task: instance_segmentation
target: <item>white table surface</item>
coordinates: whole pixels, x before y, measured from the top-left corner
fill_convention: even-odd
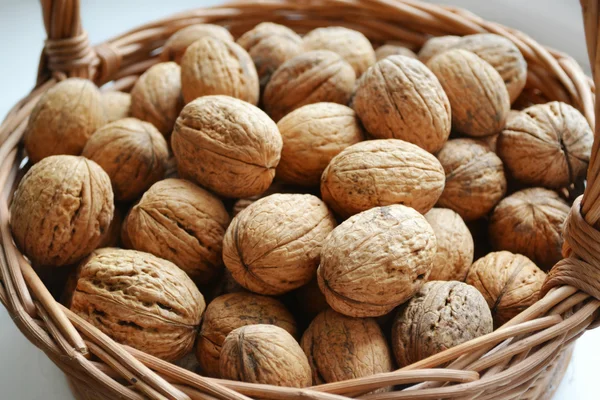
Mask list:
[[[578,0],[486,0],[438,0],[444,3],[465,7],[487,19],[497,21],[522,30],[541,42],[571,54],[588,70],[579,4]],[[0,65],[0,116],[5,115],[12,106],[31,89],[34,83],[40,52],[45,39],[39,2],[35,0],[0,0],[0,46],[3,56]],[[4,308],[0,306],[0,399],[32,400],[36,399],[55,400],[72,398],[63,375],[46,357],[43,353],[29,343],[13,324]],[[201,6],[221,3],[217,0],[81,0],[83,25],[94,44],[141,24],[177,12]],[[571,364],[554,399],[592,400],[600,398],[597,387],[597,370],[600,360],[600,329],[585,334],[577,343]]]

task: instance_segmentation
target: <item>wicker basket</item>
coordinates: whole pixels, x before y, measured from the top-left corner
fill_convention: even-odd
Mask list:
[[[578,107],[594,128],[594,84],[569,56],[543,47],[522,33],[484,20],[464,10],[421,3],[415,0],[289,0],[241,1],[220,7],[190,11],[140,27],[92,48],[80,23],[78,0],[42,0],[44,21],[48,37],[41,59],[36,88],[10,111],[0,128],[0,231],[2,247],[0,254],[0,299],[23,334],[65,372],[76,396],[82,399],[215,399],[240,400],[249,398],[335,400],[353,396],[371,400],[398,399],[533,399],[550,398],[568,363],[573,341],[594,324],[600,304],[600,240],[600,234],[595,227],[600,219],[600,161],[598,154],[600,129],[596,133],[585,194],[575,201],[565,229],[567,258],[559,262],[549,274],[543,289],[544,297],[534,305],[494,332],[394,372],[304,389],[283,388],[205,378],[115,342],[56,302],[37,274],[13,244],[9,227],[8,203],[19,176],[23,156],[20,143],[28,116],[40,95],[59,80],[72,76],[89,78],[99,85],[112,81],[111,89],[128,90],[141,73],[157,62],[157,51],[172,33],[190,24],[209,22],[227,26],[237,36],[263,20],[285,24],[302,33],[319,26],[344,25],[361,31],[376,43],[396,39],[417,50],[430,35],[462,35],[485,32],[493,32],[507,37],[518,46],[529,64],[528,87],[539,89],[547,98],[566,102]],[[598,65],[600,0],[582,0],[588,49],[592,66]],[[396,391],[373,394],[369,391],[396,384]]]

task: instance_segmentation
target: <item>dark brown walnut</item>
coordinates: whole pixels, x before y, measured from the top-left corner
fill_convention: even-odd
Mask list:
[[[115,207],[114,210],[114,214],[111,222],[108,228],[104,234],[97,248],[112,247],[119,247],[120,241],[121,232],[124,218],[123,217],[123,212],[119,208]]]
[[[321,102],[330,102],[342,104],[347,104],[353,91],[356,79],[354,72],[351,66],[338,55],[332,51],[319,50],[301,54],[283,63],[273,74],[265,89],[263,100],[265,110],[276,122],[292,111],[304,105]]]
[[[522,255],[504,251],[490,253],[472,264],[467,277],[466,282],[479,290],[486,300],[491,310],[496,327],[502,325],[537,301],[539,297],[539,293],[546,276],[530,259]]]
[[[183,106],[183,98],[181,92],[181,71],[179,66],[173,62],[166,62],[155,65],[142,74],[134,86],[131,92],[131,116],[152,123],[168,140],[176,120]]]
[[[570,211],[570,206],[556,192],[541,188],[531,188],[519,191],[503,199],[496,207],[491,216],[489,228],[489,234],[493,247],[497,250],[504,250],[525,255],[543,269],[548,270],[563,258],[561,253],[563,242],[562,231],[564,223]]]
[[[125,228],[132,248],[150,253],[173,262],[198,283],[208,283],[222,268],[221,252],[224,234],[229,222],[229,216],[221,200],[209,192],[187,181],[180,179],[166,179],[154,184],[131,210],[125,222]]]
[[[498,138],[497,151],[511,175],[522,183],[556,189],[567,186],[585,176],[590,157],[593,140],[592,130],[584,116],[576,108],[561,102],[552,102],[530,107],[511,118]]]
[[[400,45],[392,44],[386,44],[379,47],[375,50],[376,61],[379,61],[390,56],[395,55],[399,55],[408,57],[416,59],[418,58],[414,52],[408,48]]]
[[[97,163],[108,173],[112,184],[115,200],[120,201],[130,201],[137,198],[154,183],[162,179],[165,173],[169,154],[167,142],[162,135],[152,124],[133,118],[125,118],[110,123],[97,130],[93,136],[88,140],[82,152],[83,156]]]
[[[255,202],[235,216],[226,232],[223,247],[223,260],[235,280],[248,290],[261,294],[276,295],[286,293],[307,283],[314,277],[319,261],[319,255],[323,241],[336,225],[335,219],[323,201],[312,195],[296,194],[273,194]]]
[[[301,342],[301,346],[308,359],[312,372],[313,385],[359,378],[376,374],[389,372],[393,370],[392,356],[384,334],[374,318],[354,318],[343,315],[333,310],[328,309],[317,316],[303,334]]]
[[[174,156],[170,153],[169,157],[167,160],[165,170],[164,179],[175,178],[179,178],[178,172],[177,169],[177,162]]]
[[[431,281],[464,281],[464,280],[473,261],[474,253],[474,242],[471,233],[461,217],[454,210],[443,208],[433,208],[424,215],[426,219],[433,229],[436,237],[437,247],[437,251],[433,263],[433,267],[428,279]]]
[[[292,315],[279,300],[273,298],[245,292],[241,292],[222,295],[216,298],[208,305],[200,330],[196,346],[196,355],[204,376],[219,377],[219,365],[221,349],[224,341],[231,331],[243,326],[259,324],[266,324],[275,325],[283,329],[293,336],[297,335],[296,323]]]
[[[324,295],[320,290],[316,277],[305,285],[297,289],[293,293],[293,309],[299,311],[301,316],[308,319],[306,322],[310,322],[319,313],[329,308],[329,306]]]
[[[259,81],[256,68],[249,54],[240,46],[234,42],[220,40],[206,35],[192,44],[186,51],[181,61],[181,73],[182,91],[185,102],[188,103],[201,96],[214,95],[225,95],[237,98],[252,104],[257,105],[259,98]]]
[[[190,179],[222,196],[238,198],[249,197],[263,193],[270,186],[275,174],[275,169],[279,163],[282,146],[282,139],[276,124],[260,109],[246,102],[227,96],[205,96],[197,99],[185,106],[176,122],[171,143],[179,175]]]
[[[180,269],[170,262],[142,252],[112,248],[95,250],[88,258],[83,261],[78,270],[77,283],[70,309],[116,341],[168,361],[173,361],[182,357],[192,349],[205,305],[203,297],[189,277]]]
[[[378,62],[364,74],[358,82],[353,102],[353,107],[367,130],[373,137],[383,139],[390,138],[401,139],[415,144],[434,154],[444,145],[450,133],[451,125],[450,103],[437,78],[426,66],[416,59],[403,56],[390,56]]]
[[[473,53],[458,49],[453,49],[442,53],[429,60],[427,65],[439,80],[450,102],[452,113],[452,128],[468,136],[481,137],[500,132],[504,127],[510,107],[509,95],[505,84],[499,73],[488,63]]]
[[[232,331],[227,337],[223,345],[220,357],[220,374],[223,379],[287,387],[307,387],[311,385],[311,370],[306,357],[298,343],[286,330],[274,325],[258,324],[240,327]]]
[[[199,39],[207,36],[224,41],[233,41],[234,39],[230,32],[225,28],[221,26],[210,24],[195,24],[197,25],[192,25],[175,32],[164,44],[160,57],[161,61],[174,61],[179,64],[185,52],[189,46]]]
[[[467,222],[480,218],[488,214],[505,195],[507,184],[502,161],[488,146],[472,139],[454,139],[449,141],[439,153],[437,157],[444,169],[446,176],[444,191],[438,201],[437,206],[445,208],[449,208],[455,211]]]
[[[412,208],[400,205],[394,205],[383,207],[376,207],[353,216],[342,223],[329,235],[323,244],[317,276],[319,285],[329,304],[335,310],[346,315],[356,317],[371,317],[384,315],[413,296],[427,279],[432,267],[437,246],[434,231],[424,217]]]
[[[37,266],[62,266],[74,263],[87,255],[98,246],[109,227],[114,214],[113,195],[109,176],[95,162],[76,156],[61,155],[47,157],[32,167],[21,180],[13,196],[10,221],[14,240],[22,252]]]
[[[105,92],[101,94],[102,102],[104,107],[106,119],[106,123],[110,123],[119,119],[126,118],[131,116],[131,94],[118,91],[111,91],[109,92]]]
[[[399,366],[404,367],[411,364],[480,336],[490,333],[493,329],[493,322],[491,313],[485,298],[473,286],[457,281],[432,281],[425,284],[410,301],[401,307],[396,316],[392,330],[392,344],[395,356]]]
[[[70,78],[56,84],[43,94],[31,112],[24,134],[24,143],[27,154],[31,162],[35,163],[48,156],[65,154],[70,155],[79,155],[91,135],[106,122],[105,112],[101,95],[96,86],[90,80],[75,78]]]
[[[349,216],[374,207],[395,204],[403,204],[411,207],[424,214],[433,207],[444,190],[445,177],[443,168],[434,156],[413,144],[395,139],[366,141],[350,146],[333,158],[323,173],[321,181],[321,192],[323,200],[337,213],[342,216]]]
[[[458,36],[449,35],[447,36],[433,37],[426,42],[420,50],[418,54],[418,57],[421,62],[426,63],[433,57],[449,49],[454,45],[458,43],[462,38]]]

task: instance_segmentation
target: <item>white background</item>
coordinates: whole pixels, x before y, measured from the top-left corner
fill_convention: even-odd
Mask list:
[[[540,42],[572,54],[588,71],[579,2],[575,0],[438,0],[444,3],[465,7],[487,19],[497,21],[524,31]],[[0,64],[0,116],[4,116],[13,105],[33,87],[40,53],[45,38],[39,2],[35,0],[0,0],[0,50],[2,57]],[[15,327],[4,308],[0,307],[0,399],[43,400],[71,399],[64,376],[46,357],[43,353],[32,346]],[[81,0],[83,25],[93,43],[97,43],[143,23],[177,12],[197,7],[219,3],[221,1],[181,0]],[[584,400],[600,398],[597,388],[598,381],[597,370],[600,359],[600,329],[586,334],[577,342],[572,363],[554,399]]]

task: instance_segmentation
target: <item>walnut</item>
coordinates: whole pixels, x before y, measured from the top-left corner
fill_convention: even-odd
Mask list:
[[[105,124],[106,118],[101,95],[96,86],[88,80],[76,78],[70,78],[56,84],[43,94],[33,109],[24,133],[24,141],[25,149],[30,160],[35,163],[48,156],[64,154],[71,155],[79,155],[90,136],[100,127]]]
[[[301,54],[283,63],[273,74],[264,91],[263,101],[265,110],[276,122],[290,112],[304,105],[321,102],[330,102],[342,104],[347,104],[353,91],[356,79],[352,67],[337,54],[330,51],[320,50]]]
[[[451,125],[450,103],[437,78],[420,61],[404,56],[390,56],[378,62],[364,74],[358,82],[353,102],[353,106],[366,129],[372,136],[382,139],[390,138],[401,139],[415,144],[432,153],[437,152],[447,140],[450,133]]]
[[[493,209],[496,204],[505,196],[507,184],[502,162],[494,152],[487,146],[473,139],[453,139],[447,143],[437,156],[444,169],[446,176],[445,188],[437,204],[440,207],[449,208],[455,211],[466,221],[471,221],[484,216]]]
[[[525,255],[543,269],[548,270],[557,262],[562,259],[561,251],[563,243],[562,231],[563,225],[570,211],[569,205],[556,192],[541,188],[532,188],[519,191],[503,199],[497,206],[492,214],[489,227],[489,234],[493,247],[497,250],[506,250]]]
[[[131,210],[125,222],[125,226],[132,248],[150,253],[170,261],[186,272],[195,282],[208,283],[222,268],[221,254],[223,237],[229,222],[229,216],[222,202],[214,195],[190,182],[180,179],[167,179],[156,183],[145,193],[142,198]]]
[[[320,264],[317,273],[319,286],[333,309],[346,315],[356,317],[370,317],[384,315],[413,296],[425,282],[431,270],[436,250],[436,238],[433,230],[424,217],[412,208],[400,205],[393,205],[384,207],[376,207],[353,216],[342,223],[328,236],[322,246]]]
[[[134,118],[125,118],[108,124],[99,129],[88,141],[83,150],[82,155],[100,165],[108,174],[111,180],[116,201],[129,201],[134,200],[153,184],[164,177],[168,156],[168,146],[166,141],[159,131],[151,124]]]
[[[176,120],[183,106],[183,98],[181,92],[181,75],[180,68],[175,62],[168,62],[155,65],[142,74],[134,86],[131,92],[131,116],[152,123],[168,140]]]
[[[404,204],[424,213],[433,207],[444,189],[444,170],[436,158],[417,146],[398,139],[366,141],[350,146],[333,158],[323,173],[321,181],[321,191],[323,200],[337,213],[343,216],[348,216],[374,207],[395,204]]]
[[[394,55],[398,55],[405,56],[411,58],[418,59],[417,55],[411,50],[403,46],[392,44],[385,44],[376,49],[375,52],[376,60],[379,61],[390,56]]]
[[[119,208],[115,207],[114,210],[114,214],[110,224],[103,236],[100,243],[98,244],[97,248],[112,247],[119,247],[121,233],[123,222],[123,213]]]
[[[226,294],[244,292],[249,292],[236,282],[231,274],[228,269],[224,268],[222,274],[217,282],[213,285],[211,293],[213,299],[219,296]]]
[[[234,42],[216,39],[206,35],[192,44],[185,53],[181,61],[181,71],[182,91],[185,102],[188,103],[199,97],[209,95],[228,95],[250,103],[256,105],[259,99],[259,82],[257,72],[251,57],[244,49]]]
[[[403,367],[493,331],[492,315],[484,297],[473,287],[464,283],[455,281],[432,281],[425,284],[411,300],[400,308],[394,322],[392,330],[392,344],[395,356],[399,366]]]
[[[94,251],[88,258],[83,261],[78,270],[77,283],[70,308],[81,317],[118,342],[132,347],[168,361],[177,360],[189,352],[193,345],[205,305],[203,297],[189,277],[185,273],[172,263],[149,254],[132,250],[107,248]]]
[[[285,330],[274,325],[257,324],[240,327],[232,331],[227,337],[223,345],[220,357],[220,375],[224,379],[288,387],[306,387],[312,384],[311,370],[306,357],[296,340]]]
[[[245,292],[240,292],[222,295],[216,298],[208,305],[200,330],[196,346],[196,355],[203,373],[208,376],[219,377],[219,365],[221,349],[224,341],[231,331],[243,326],[259,324],[266,324],[275,325],[283,329],[293,336],[297,334],[296,323],[293,317],[281,302],[276,299]]]
[[[250,205],[262,197],[261,195],[255,195],[257,196],[253,196],[246,198],[237,199],[233,206],[231,216],[234,217]]]
[[[506,251],[500,251],[491,253],[473,263],[467,276],[466,283],[472,285],[482,293],[491,310],[496,326],[500,326],[536,302],[539,296],[539,292],[546,277],[545,273],[541,270],[527,257]]]
[[[177,167],[176,160],[172,153],[170,153],[169,157],[167,160],[165,170],[164,179],[175,178],[179,178]]]
[[[430,39],[426,42],[418,53],[418,57],[421,62],[426,63],[433,57],[449,49],[454,45],[458,43],[462,39],[458,36],[448,35],[446,36],[434,37]]]
[[[567,104],[559,102],[552,102],[545,104],[529,107],[510,119],[498,138],[497,150],[500,157],[513,177],[526,184],[546,187],[556,189],[567,186],[585,176],[590,157],[593,138],[592,131],[586,119],[578,110]]]
[[[174,61],[179,64],[185,52],[189,46],[199,39],[207,36],[224,41],[234,41],[233,37],[227,29],[221,26],[210,24],[195,24],[182,29],[174,33],[165,43],[160,57],[161,61]]]
[[[74,263],[87,255],[98,246],[109,227],[114,214],[113,195],[109,176],[96,163],[81,157],[61,155],[47,157],[32,167],[21,180],[13,196],[10,221],[14,240],[23,253],[37,266],[62,266]]]
[[[105,112],[106,123],[110,123],[119,119],[126,118],[131,116],[131,94],[118,91],[112,91],[108,92],[101,93],[101,98]]]
[[[231,197],[248,197],[262,193],[269,187],[275,174],[275,169],[279,161],[283,141],[276,125],[262,110],[246,102],[226,96],[205,96],[195,100],[184,107],[176,123],[171,142],[173,152],[177,160],[177,168],[180,176],[187,177],[222,196]]]
[[[431,281],[449,281],[453,280],[460,281],[464,280],[473,261],[474,253],[474,242],[470,231],[460,216],[452,210],[443,208],[434,208],[424,215],[426,219],[432,227],[436,237],[437,247],[437,251],[433,263],[433,267],[428,279]]]
[[[437,77],[449,99],[452,111],[452,128],[468,136],[479,137],[491,135],[503,129],[510,107],[509,97],[506,86],[500,74],[488,63],[473,53],[463,50],[458,49],[446,51],[434,57],[428,61],[427,65]]]

